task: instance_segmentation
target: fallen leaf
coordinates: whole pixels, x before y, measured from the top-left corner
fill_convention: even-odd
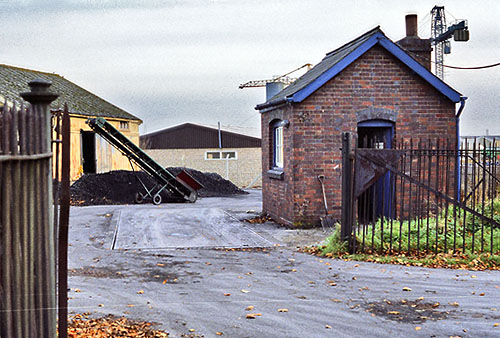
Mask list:
[[[325,325],[326,330],[327,329],[331,329],[332,327],[329,325]]]
[[[135,305],[133,304],[128,304],[127,307],[135,307]]]
[[[441,305],[439,304],[441,303],[437,302],[433,304],[432,307],[435,308],[439,307]]]
[[[254,309],[254,306],[250,305],[251,306],[247,306],[245,310],[248,311],[250,311]]]
[[[386,313],[393,315],[397,315],[401,313],[398,311],[389,311]]]
[[[231,293],[224,293],[224,296],[231,296]]]
[[[279,309],[276,311],[281,312],[288,312],[288,309],[284,308],[280,308],[282,309]]]
[[[290,271],[294,272],[297,272],[297,269],[293,269]]]
[[[409,292],[413,290],[412,289],[408,287],[403,287],[402,290],[405,291]]]
[[[484,291],[483,293],[480,293],[479,296],[485,296],[485,295]]]
[[[75,291],[73,292],[77,292],[77,293],[81,292],[81,290],[77,288],[73,290]]]
[[[263,314],[259,313],[249,313],[251,314],[247,314],[246,317],[248,319],[254,319],[258,316],[260,316]]]
[[[129,320],[123,317],[117,318],[112,316],[108,316],[103,318],[91,319],[79,319],[83,317],[79,314],[78,316],[74,316],[68,326],[68,337],[75,338],[100,337],[100,338],[109,337],[151,337],[160,338],[169,337],[168,333],[164,331],[151,329],[151,323],[134,321]]]
[[[330,300],[330,301],[337,302],[342,302],[342,300],[334,298],[333,298],[331,299]]]
[[[477,276],[475,275],[471,275],[471,278],[477,278]]]
[[[221,332],[216,332],[216,335],[221,336],[224,334]]]
[[[352,267],[359,267],[359,264],[356,264]]]
[[[195,332],[195,329],[190,329],[187,331],[191,332]]]
[[[99,307],[103,307],[105,305],[101,304],[98,304]]]
[[[162,267],[166,265],[162,263],[161,263],[157,263],[156,265],[160,267]]]
[[[243,289],[240,291],[243,293],[249,293],[250,291]]]
[[[416,327],[415,328],[416,332],[417,331],[421,330],[421,328],[422,327],[418,326]]]
[[[500,324],[499,323],[495,323],[494,322],[493,327],[498,327]]]
[[[449,305],[458,307],[459,306],[458,302],[450,302]]]
[[[135,293],[139,294],[144,294],[144,291],[142,290],[140,290]]]

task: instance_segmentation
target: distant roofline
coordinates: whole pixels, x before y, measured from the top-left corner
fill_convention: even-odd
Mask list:
[[[148,137],[153,136],[164,133],[165,132],[174,130],[179,129],[182,127],[191,126],[198,127],[206,129],[218,131],[219,130],[215,127],[210,126],[192,122],[183,122],[185,123],[180,123],[160,130],[152,132],[145,134],[139,136],[142,137]],[[222,132],[238,136],[242,136],[257,140],[261,140],[261,138],[253,136],[246,134],[236,132],[225,129],[221,126],[221,132]]]
[[[2,66],[10,68],[19,69],[17,70],[27,71],[35,73],[39,73],[47,75],[51,75],[51,76],[55,75],[62,78],[66,80],[63,76],[54,72],[50,73],[52,72],[41,71],[23,67],[19,66],[15,66],[1,63],[0,66]]]

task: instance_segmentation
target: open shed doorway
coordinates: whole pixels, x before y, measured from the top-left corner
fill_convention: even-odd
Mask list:
[[[358,198],[358,220],[362,223],[366,224],[375,221],[382,216],[390,216],[391,203],[389,191],[390,187],[390,173],[386,173],[383,177],[379,178],[373,185]],[[357,134],[358,132],[358,148],[390,149],[392,146],[394,130],[394,122],[383,120],[370,120],[358,123]]]
[[[81,141],[82,163],[83,174],[96,173],[96,136],[95,132],[89,131],[85,131],[81,130]]]

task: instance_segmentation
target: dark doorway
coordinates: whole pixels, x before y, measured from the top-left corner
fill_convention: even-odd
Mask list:
[[[391,188],[390,183],[390,173],[387,173],[379,179],[366,191],[358,198],[358,220],[362,223],[366,223],[373,222],[382,216],[389,217],[391,208],[391,195],[389,192]],[[358,148],[392,149],[392,144],[394,129],[394,125],[392,122],[383,120],[371,120],[358,123]]]
[[[96,137],[95,132],[87,131],[81,131],[81,136],[82,162],[83,172],[84,174],[91,173],[96,173]]]

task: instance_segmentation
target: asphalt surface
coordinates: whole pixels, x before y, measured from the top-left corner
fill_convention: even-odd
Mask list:
[[[297,252],[297,246],[315,243],[326,237],[322,230],[288,230],[271,223],[259,224],[242,223],[238,220],[255,216],[261,211],[260,192],[255,190],[248,195],[225,198],[204,198],[193,204],[180,204],[72,207],[70,227],[69,278],[70,313],[87,313],[94,318],[111,314],[156,323],[176,338],[184,334],[218,338],[217,332],[229,337],[500,337],[500,301],[500,271],[472,272],[464,270],[433,269],[324,259]],[[257,314],[254,319],[246,318],[247,314]]]

